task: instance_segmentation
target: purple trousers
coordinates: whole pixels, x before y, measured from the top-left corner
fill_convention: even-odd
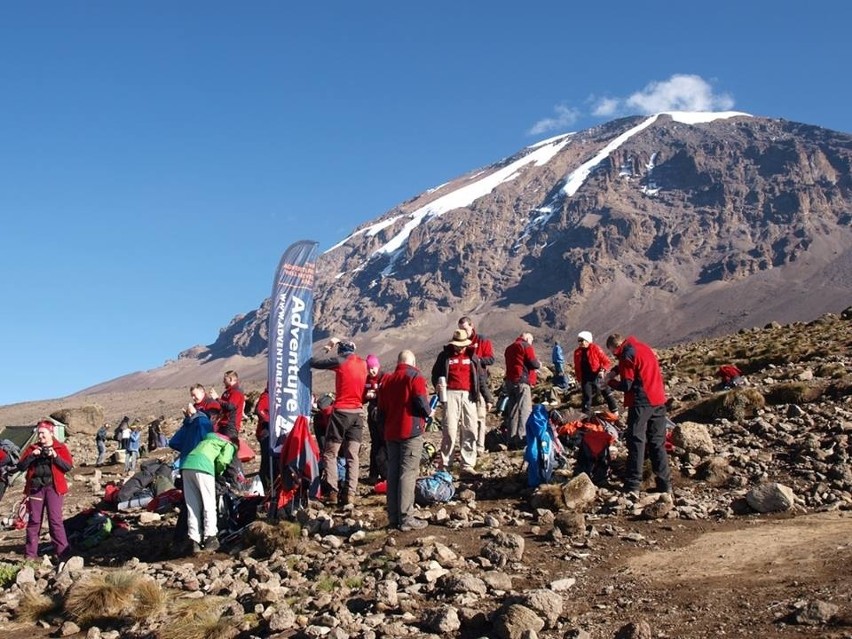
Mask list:
[[[38,549],[39,537],[45,510],[46,510],[51,541],[53,542],[57,556],[63,555],[69,548],[62,514],[63,496],[59,494],[52,485],[35,490],[29,495],[28,506],[28,522],[26,528],[26,535],[25,556],[29,559],[36,559],[38,555]]]

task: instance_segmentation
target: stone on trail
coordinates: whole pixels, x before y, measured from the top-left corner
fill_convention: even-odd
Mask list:
[[[499,639],[522,639],[527,631],[531,630],[537,633],[544,628],[545,622],[532,610],[520,604],[511,604],[498,614],[494,624],[494,632]]]
[[[562,487],[563,498],[567,509],[577,511],[583,511],[587,509],[594,503],[597,493],[597,489],[587,474],[583,473],[573,478]]]
[[[747,503],[754,510],[760,513],[781,512],[791,510],[795,502],[795,496],[791,488],[776,482],[769,482],[757,486],[750,490],[746,496]]]

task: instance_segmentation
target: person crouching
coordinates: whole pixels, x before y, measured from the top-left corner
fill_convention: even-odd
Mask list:
[[[231,462],[237,450],[233,440],[219,433],[214,432],[206,435],[181,464],[181,472],[183,483],[183,491],[187,509],[188,536],[192,544],[192,552],[197,554],[200,550],[215,551],[219,548],[218,533],[216,487],[216,478],[222,474]],[[200,527],[200,523],[203,528],[203,537]]]

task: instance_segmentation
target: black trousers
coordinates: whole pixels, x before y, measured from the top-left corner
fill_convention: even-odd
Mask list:
[[[626,490],[639,490],[641,486],[646,445],[647,445],[653,471],[657,479],[657,488],[666,491],[671,490],[671,477],[665,445],[666,427],[667,423],[665,405],[659,406],[633,407],[628,408],[626,439],[628,453],[627,472],[624,485]]]

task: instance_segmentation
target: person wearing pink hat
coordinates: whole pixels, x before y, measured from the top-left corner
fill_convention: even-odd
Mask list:
[[[380,370],[380,361],[376,355],[371,354],[366,357],[367,373],[364,394],[364,403],[367,413],[367,424],[370,437],[370,449],[368,482],[374,483],[387,478],[387,449],[382,425],[378,410],[378,397],[385,373]]]
[[[47,515],[50,536],[57,557],[62,558],[67,557],[69,546],[63,521],[62,511],[64,496],[69,490],[65,475],[73,466],[72,457],[66,445],[54,438],[54,424],[48,420],[43,420],[36,426],[37,440],[25,448],[18,463],[18,470],[25,472],[28,520],[26,528],[25,557],[29,559],[37,559],[39,537],[45,510]]]

